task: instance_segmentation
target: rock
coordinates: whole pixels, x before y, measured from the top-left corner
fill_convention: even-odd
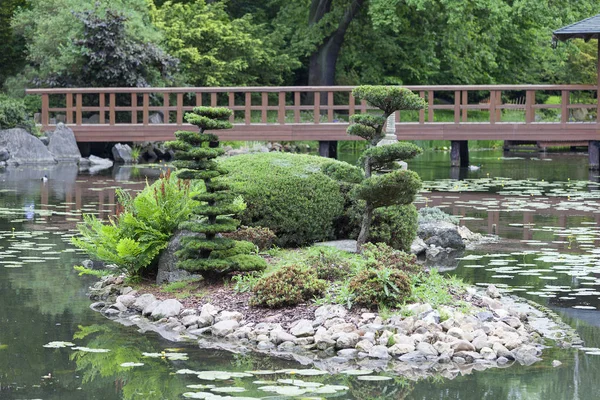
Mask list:
[[[212,326],[212,334],[218,337],[223,337],[228,335],[234,332],[240,325],[238,321],[234,319],[228,319],[230,320],[225,320],[217,323]]]
[[[421,314],[425,316],[419,316],[421,320],[429,324],[438,324],[440,321],[441,317],[438,311],[434,310],[429,312],[423,314]]]
[[[488,311],[482,311],[484,312],[480,312],[476,315],[478,319],[482,322],[484,322],[493,321],[494,317],[492,312]]]
[[[464,331],[460,328],[456,327],[453,327],[449,329],[447,333],[450,336],[452,336],[458,339],[466,340],[465,337],[466,335]]]
[[[433,245],[441,248],[464,249],[465,245],[462,238],[458,232],[457,226],[451,223],[443,221],[436,221],[434,222],[427,222],[419,224],[418,231],[418,236],[429,246]]]
[[[154,113],[149,116],[149,121],[147,121],[151,124],[162,124],[163,122],[163,117],[162,113]]]
[[[358,342],[360,337],[357,333],[341,333],[336,342],[336,348],[341,349],[345,349],[354,348]]]
[[[469,351],[473,352],[477,350],[476,349],[472,344],[465,340],[456,340],[456,341],[450,343],[452,349],[456,352]]]
[[[480,353],[483,358],[483,359],[491,361],[497,359],[497,355],[495,351],[488,347],[483,347],[480,351]]]
[[[147,316],[147,315],[151,315],[154,310],[163,302],[159,300],[154,300],[153,302],[146,305],[142,312],[142,315]]]
[[[486,295],[493,299],[501,298],[501,295],[495,285],[491,284],[492,285],[488,285],[488,286],[485,293],[486,293]]]
[[[389,359],[390,357],[388,350],[386,346],[378,345],[376,345],[371,348],[368,354],[368,356],[372,358],[383,359]]]
[[[0,130],[0,148],[3,148],[11,156],[6,161],[7,165],[34,164],[55,164],[56,160],[43,143],[36,137],[32,135],[25,130],[20,128],[13,128],[15,129]]]
[[[73,131],[64,124],[60,123],[57,126],[55,131],[49,135],[48,149],[57,162],[72,162],[76,163],[80,161],[81,155]]]
[[[426,243],[420,237],[416,237],[418,238],[415,238],[411,245],[410,249],[410,253],[417,255],[419,255],[423,253],[427,250],[428,247]]]
[[[497,342],[493,344],[492,348],[496,353],[498,357],[503,357],[510,360],[514,360],[515,358],[513,354],[513,353],[500,343]]]
[[[357,357],[358,355],[358,350],[354,349],[342,349],[337,352],[337,355],[344,358],[348,359],[352,359]]]
[[[399,356],[405,354],[410,353],[415,351],[415,346],[411,344],[403,343],[398,343],[391,346],[388,350],[389,354],[393,356]]]
[[[392,336],[392,337],[394,344],[406,344],[414,346],[415,342],[414,338],[405,335],[397,334],[396,334]]]
[[[521,327],[522,325],[521,321],[518,318],[514,317],[506,317],[501,319],[501,321],[505,323],[512,328],[517,329]]]
[[[278,352],[279,351],[284,352],[289,352],[295,350],[296,346],[294,342],[292,341],[286,341],[282,343],[277,347]]]
[[[132,306],[132,308],[139,311],[144,311],[147,306],[156,301],[156,299],[154,295],[150,294],[143,294],[136,298],[136,299]]]
[[[96,166],[104,168],[109,168],[113,166],[113,162],[111,160],[104,158],[98,157],[94,155],[90,155],[88,158],[89,161],[92,166]]]
[[[343,323],[341,324],[337,324],[333,325],[328,329],[328,333],[334,335],[332,334],[339,333],[350,333],[356,331],[356,327],[354,324],[350,323]]]
[[[180,312],[183,307],[181,303],[177,300],[173,299],[169,299],[162,302],[153,310],[151,314],[152,318],[157,319],[178,316]]]
[[[180,250],[181,240],[185,237],[204,237],[204,235],[200,233],[196,233],[188,231],[177,231],[170,240],[167,246],[161,253],[158,263],[158,270],[156,279],[156,283],[159,284],[179,281],[191,279],[199,279],[200,275],[194,275],[177,267],[178,258],[175,253],[176,251]]]
[[[515,358],[520,364],[525,365],[530,365],[540,360],[538,357],[539,351],[536,347],[529,345],[525,345],[513,350],[513,354]]]
[[[111,151],[114,161],[118,163],[131,163],[138,160],[133,160],[132,155],[132,148],[127,144],[116,143],[113,147]]]
[[[239,312],[235,311],[231,312],[227,311],[224,311],[217,315],[215,319],[215,323],[228,320],[235,320],[239,322],[243,319],[243,315]]]
[[[82,122],[84,124],[98,124],[100,119],[99,116],[100,118],[99,114],[95,113],[96,114],[92,114],[89,118],[84,118]]]
[[[320,320],[326,321],[328,319],[339,317],[337,318],[344,318],[347,314],[347,310],[343,306],[339,305],[325,305],[320,307],[315,310],[315,319]]]
[[[136,300],[135,296],[134,296],[126,294],[125,295],[121,295],[117,297],[116,301],[119,302],[128,308],[133,308],[133,306],[136,301]]]
[[[558,367],[558,366],[562,365],[562,362],[561,362],[557,360],[553,360],[552,362],[552,366],[554,367]]]
[[[454,349],[453,351],[451,344],[446,342],[440,341],[438,341],[433,344],[434,349],[440,354],[448,354],[453,353]]]
[[[507,358],[503,357],[498,357],[497,361],[496,359],[498,365],[503,365],[509,362],[509,360]]]
[[[355,349],[361,352],[367,353],[372,349],[374,345],[371,341],[367,340],[361,340],[356,344]]]
[[[300,337],[311,336],[315,334],[314,328],[311,320],[301,319],[290,329],[290,333],[296,337]]]
[[[200,317],[196,315],[188,315],[181,318],[181,322],[184,326],[189,327],[195,325],[198,327],[200,327],[199,321]]]
[[[403,355],[399,357],[399,360],[404,362],[415,363],[419,363],[426,362],[427,358],[421,353],[417,351],[415,351]]]
[[[257,345],[257,349],[260,350],[264,351],[273,349],[275,346],[274,344],[269,341],[260,341]],[[223,321],[226,322],[230,322],[228,321]],[[213,332],[214,334],[214,329]]]
[[[297,338],[293,335],[282,330],[277,330],[275,336],[275,343],[278,344],[285,342],[291,342],[295,343],[296,339]]]
[[[437,357],[438,353],[436,349],[430,344],[425,342],[420,342],[422,343],[418,343],[416,347],[416,351],[420,352],[422,354],[426,357],[428,356],[432,356]]]
[[[9,160],[10,156],[10,153],[9,153],[7,148],[5,147],[1,147],[0,150],[0,162],[3,162]]]

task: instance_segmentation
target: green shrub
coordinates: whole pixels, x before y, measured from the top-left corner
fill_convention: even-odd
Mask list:
[[[416,208],[412,203],[407,205],[398,205],[378,208],[374,210],[373,221],[369,233],[368,241],[373,243],[382,242],[390,246],[395,249],[407,252],[410,251],[410,247],[416,236],[418,225],[418,214]]]
[[[174,150],[176,161],[172,164],[181,169],[176,176],[182,179],[189,179],[204,183],[205,191],[192,197],[203,204],[193,207],[191,220],[178,224],[181,229],[203,234],[203,236],[190,236],[182,239],[182,249],[176,252],[180,260],[177,265],[183,269],[201,274],[206,277],[214,278],[236,271],[245,271],[262,270],[266,268],[266,261],[254,253],[254,245],[249,242],[242,242],[218,236],[218,234],[236,231],[240,222],[232,217],[245,209],[243,201],[232,193],[227,182],[214,180],[214,179],[227,174],[226,170],[219,166],[214,159],[223,154],[224,149],[214,148],[214,144],[220,139],[214,134],[205,133],[206,129],[215,130],[232,128],[228,118],[234,113],[227,108],[195,107],[192,113],[186,114],[186,120],[199,128],[199,132],[187,131],[178,131],[174,134],[178,140],[165,143],[165,146]]]
[[[418,215],[418,223],[433,222],[441,222],[439,221],[447,222],[455,224],[459,224],[459,218],[452,215],[446,213],[437,207],[424,207],[419,210]]]
[[[363,246],[361,254],[366,260],[367,268],[391,268],[412,274],[418,273],[422,271],[422,267],[416,263],[416,256],[406,252],[394,249],[384,243],[368,243]]]
[[[105,223],[92,215],[84,215],[84,222],[78,225],[81,237],[72,237],[72,243],[83,250],[91,257],[109,263],[115,264],[122,270],[133,276],[140,275],[145,268],[153,264],[161,250],[167,246],[168,241],[179,224],[188,219],[191,209],[198,203],[190,198],[190,185],[167,173],[151,185],[147,185],[134,199],[126,191],[117,191],[119,201],[120,213],[114,218]]]
[[[319,279],[333,281],[344,278],[350,274],[353,266],[352,258],[343,253],[343,252],[332,247],[322,246],[316,246],[311,248],[310,247],[305,263],[315,269],[315,270]]]
[[[358,272],[349,282],[349,287],[354,295],[354,303],[363,305],[369,308],[376,308],[382,305],[392,307],[396,307],[411,295],[411,283],[409,278],[405,272],[394,268],[382,267],[380,268],[366,268]]]
[[[250,300],[250,305],[275,308],[299,304],[311,299],[314,296],[321,294],[326,288],[326,282],[318,278],[315,270],[307,266],[295,265],[289,265],[282,268],[275,272],[260,279],[253,287],[253,296]]]
[[[419,177],[415,172],[407,170],[400,170],[385,174],[373,176],[365,180],[355,188],[354,195],[359,199],[365,201],[374,208],[389,206],[395,204],[408,204],[413,202],[416,194],[421,187],[421,181]]]
[[[32,119],[28,118],[27,112],[27,108],[23,100],[13,98],[0,94],[0,130],[5,129],[22,128],[31,133],[35,133],[37,130]]]
[[[367,157],[371,158],[371,168],[373,171],[392,170],[400,168],[397,161],[410,160],[422,153],[422,149],[414,144],[406,142],[398,142],[398,143],[380,146],[371,147],[363,152],[358,162],[363,166]]]
[[[223,236],[231,239],[248,241],[254,244],[261,251],[269,250],[273,245],[276,239],[276,235],[268,228],[258,226],[256,227],[241,226],[238,230],[234,232],[224,233]]]
[[[281,247],[298,246],[318,241],[331,239],[334,235],[334,221],[342,215],[345,199],[341,192],[341,184],[324,173],[324,169],[328,172],[345,170],[343,175],[350,176],[357,173],[348,171],[359,170],[347,164],[321,157],[281,153],[260,153],[231,157],[221,161],[220,165],[228,169],[231,173],[224,179],[232,185],[233,190],[243,196],[248,205],[246,210],[241,215],[242,224],[250,226],[262,226],[271,229],[277,236],[276,244]],[[332,168],[331,164],[343,164]]]

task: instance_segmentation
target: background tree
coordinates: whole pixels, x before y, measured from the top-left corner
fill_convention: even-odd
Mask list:
[[[191,220],[180,224],[180,229],[202,234],[204,236],[190,236],[182,238],[182,249],[177,252],[179,259],[178,266],[183,269],[199,273],[206,277],[215,278],[234,271],[253,271],[266,269],[266,261],[259,256],[247,254],[256,247],[251,243],[216,236],[220,233],[236,231],[240,222],[230,216],[244,210],[239,201],[235,201],[235,195],[230,191],[228,183],[214,179],[227,174],[227,171],[217,165],[215,158],[224,154],[225,150],[213,146],[219,140],[217,135],[205,133],[206,130],[228,129],[232,127],[228,120],[233,112],[226,108],[196,107],[192,113],[186,115],[186,121],[199,127],[200,132],[180,131],[175,133],[177,140],[164,144],[175,151],[175,167],[184,169],[176,174],[180,179],[203,180],[206,191],[191,197],[195,200],[205,203],[194,208]]]
[[[22,38],[14,35],[10,22],[14,14],[18,7],[24,7],[26,4],[26,0],[2,0],[0,4],[0,88],[6,78],[14,74],[22,68],[25,63],[25,45]]]
[[[420,178],[415,172],[407,170],[396,170],[385,174],[373,175],[373,173],[395,168],[395,162],[401,160],[409,160],[421,152],[417,146],[409,143],[400,142],[396,144],[368,148],[363,154],[361,158],[364,164],[365,178],[354,190],[354,197],[365,202],[365,207],[361,224],[361,228],[357,241],[357,251],[361,250],[363,244],[367,241],[373,217],[373,212],[376,208],[394,205],[404,205],[412,203],[417,192],[421,186]],[[361,86],[354,89],[352,93],[356,98],[366,100],[368,104],[381,110],[384,115],[358,114],[352,115],[350,119],[353,123],[347,129],[348,134],[358,136],[368,141],[372,147],[385,136],[383,131],[387,118],[393,113],[399,110],[418,110],[424,108],[426,104],[424,100],[405,88],[390,86]]]

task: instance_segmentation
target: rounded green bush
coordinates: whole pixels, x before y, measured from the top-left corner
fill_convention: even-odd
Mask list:
[[[400,270],[392,268],[384,267],[382,268],[367,268],[360,271],[350,280],[349,287],[354,295],[354,302],[365,306],[369,308],[376,308],[381,305],[392,307],[396,307],[411,295],[411,284],[410,279],[407,274]]]
[[[253,287],[253,296],[250,300],[250,304],[256,306],[263,306],[273,308],[294,305],[310,300],[314,296],[323,293],[327,286],[325,281],[318,279],[316,271],[310,267],[298,265],[291,265],[283,267],[277,271],[260,279]]]
[[[416,237],[418,225],[418,212],[412,203],[407,205],[395,205],[386,207],[382,207],[374,210],[373,219],[369,234],[369,242],[383,242],[395,249],[402,250],[408,252],[412,243]]]
[[[334,222],[342,215],[345,200],[341,189],[342,183],[336,179],[356,181],[360,175],[360,169],[345,163],[315,156],[280,153],[259,153],[232,157],[221,160],[220,164],[230,171],[224,179],[231,184],[233,191],[243,196],[248,208],[240,216],[243,224],[249,226],[260,226],[270,228],[277,236],[276,244],[281,247],[297,246],[334,238]]]

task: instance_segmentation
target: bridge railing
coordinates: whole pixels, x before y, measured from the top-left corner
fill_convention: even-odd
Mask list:
[[[146,125],[156,123],[183,125],[185,113],[200,105],[225,106],[235,111],[230,122],[241,125],[262,124],[296,124],[347,123],[347,116],[356,112],[366,112],[370,108],[364,101],[358,102],[351,94],[353,87],[345,86],[325,87],[251,87],[163,88],[92,88],[28,89],[26,93],[42,95],[41,124],[44,130],[54,125],[56,120],[77,126],[90,124],[117,125],[121,124]],[[396,114],[396,122],[425,125],[442,123],[447,124],[483,123],[493,124],[506,122],[528,124],[551,122],[563,124],[600,121],[600,111],[592,119],[587,111],[591,109],[598,111],[600,106],[596,100],[597,87],[592,85],[450,85],[446,86],[406,86],[427,100],[427,108],[418,112],[401,112]],[[553,93],[555,101],[550,104],[544,104],[535,100]],[[503,93],[517,99],[509,102],[502,102]],[[150,118],[152,114],[160,114],[162,119]]]

